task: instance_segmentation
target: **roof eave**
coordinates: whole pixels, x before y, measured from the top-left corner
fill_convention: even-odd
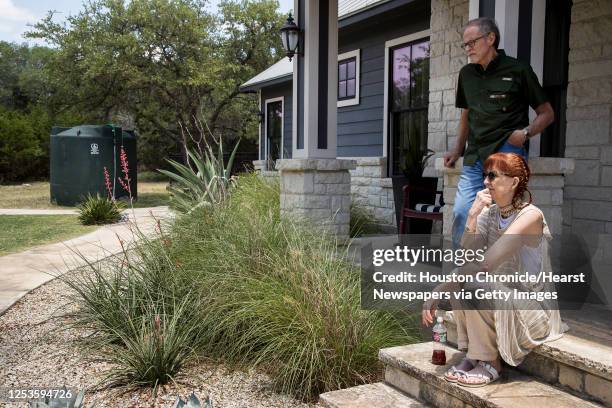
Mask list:
[[[249,92],[256,91],[264,87],[266,87],[285,83],[291,81],[293,77],[293,73],[269,79],[264,81],[256,82],[249,84],[244,84],[239,87],[240,92]]]

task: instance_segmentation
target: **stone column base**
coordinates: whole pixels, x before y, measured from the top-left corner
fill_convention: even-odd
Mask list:
[[[266,171],[267,169],[267,163],[269,163],[265,160],[253,160],[252,162],[255,171]]]
[[[530,157],[528,162],[531,172],[528,188],[531,192],[533,197],[533,204],[542,210],[546,219],[552,234],[561,234],[563,217],[562,213],[563,203],[563,190],[565,182],[564,175],[574,172],[574,160],[566,158],[536,157]],[[457,161],[454,168],[446,168],[443,164],[443,158],[438,158],[435,163],[435,168],[444,175],[444,187],[443,192],[445,204],[444,211],[443,232],[446,236],[451,234],[453,217],[453,207],[458,183],[462,168],[463,158]]]
[[[395,232],[396,222],[392,179],[387,176],[387,157],[355,157],[353,158],[348,158],[356,161],[356,168],[350,171],[351,175],[351,186],[352,198],[356,204],[358,204],[368,211],[372,216],[372,222],[386,229]]]
[[[255,160],[252,162],[254,167],[255,172],[256,172],[265,179],[278,177],[278,172],[275,170],[269,170],[270,162],[266,160]]]
[[[281,190],[280,195],[280,201],[281,215],[315,226],[342,239],[348,238],[349,234],[351,197],[350,170],[355,168],[357,163],[353,160],[331,159],[285,159],[279,161],[277,167],[280,173]]]

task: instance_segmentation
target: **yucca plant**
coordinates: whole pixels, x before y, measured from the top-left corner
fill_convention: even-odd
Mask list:
[[[95,225],[108,224],[118,222],[121,218],[121,213],[125,206],[123,202],[118,201],[103,197],[98,194],[94,195],[88,194],[82,203],[77,206],[79,212],[78,214],[78,218],[81,223],[85,225]]]
[[[239,143],[237,143],[229,157],[227,165],[224,164],[222,140],[220,141],[217,156],[210,145],[206,145],[203,154],[187,149],[187,165],[168,159],[175,172],[159,169],[158,171],[177,183],[170,186],[171,200],[172,206],[182,212],[189,213],[195,208],[217,204],[223,201],[228,197],[229,191],[234,182],[231,176],[231,170]]]

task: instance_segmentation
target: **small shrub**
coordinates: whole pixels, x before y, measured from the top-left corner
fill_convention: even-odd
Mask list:
[[[78,220],[84,225],[95,225],[108,224],[118,222],[121,218],[121,212],[126,206],[121,202],[102,197],[98,194],[95,196],[88,194],[84,201],[78,205]]]
[[[373,214],[364,207],[352,201],[350,209],[350,237],[356,237],[369,234],[382,233],[382,228],[373,222],[374,218]]]

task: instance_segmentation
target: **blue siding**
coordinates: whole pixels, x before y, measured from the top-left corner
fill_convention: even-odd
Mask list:
[[[360,104],[338,108],[338,156],[350,157],[371,156],[383,156],[384,64],[385,42],[392,39],[427,29],[430,21],[429,8],[410,5],[394,12],[392,17],[382,18],[374,18],[367,24],[360,24],[355,28],[348,27],[340,31],[339,42],[339,54],[357,49],[361,49]]]
[[[284,97],[283,110],[283,136],[284,158],[291,158],[292,150],[292,122],[293,118],[292,111],[293,104],[292,99],[292,82],[290,81],[286,83],[261,89],[261,102],[262,110],[265,109],[265,100],[273,98]],[[262,159],[264,153],[265,123],[261,123],[261,129],[260,152]]]

